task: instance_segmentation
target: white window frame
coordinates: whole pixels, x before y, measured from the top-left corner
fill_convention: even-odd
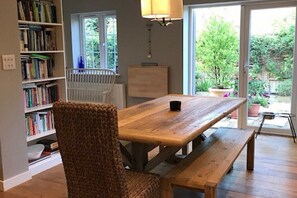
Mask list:
[[[99,68],[108,69],[107,60],[107,49],[106,45],[107,35],[106,29],[105,18],[109,16],[115,16],[115,18],[117,18],[116,13],[115,11],[106,11],[102,12],[95,12],[89,13],[79,14],[79,22],[80,40],[80,54],[84,57],[86,57],[85,44],[85,40],[84,19],[87,18],[98,18],[99,36],[99,46],[100,60],[100,64]],[[115,71],[117,71],[117,68],[115,68],[119,65],[117,63],[113,69]],[[116,62],[118,63],[118,59]]]

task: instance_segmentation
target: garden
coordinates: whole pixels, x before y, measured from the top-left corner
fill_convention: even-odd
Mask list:
[[[250,41],[250,64],[254,66],[249,69],[248,96],[248,109],[251,110],[254,106],[268,108],[273,99],[277,97],[291,97],[294,39],[294,31],[295,25],[285,21],[278,24],[278,31],[272,34],[252,35]],[[239,41],[238,34],[232,24],[217,16],[212,16],[209,20],[205,28],[199,36],[196,42],[196,68],[195,72],[196,84],[196,93],[203,92],[208,92],[214,89],[218,89],[222,90],[221,95],[227,97],[237,96],[238,92],[238,83]],[[248,115],[258,117],[258,112],[254,113]]]

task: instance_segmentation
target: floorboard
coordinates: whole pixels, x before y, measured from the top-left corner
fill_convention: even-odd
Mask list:
[[[254,171],[246,171],[246,150],[243,151],[234,164],[232,172],[227,174],[219,185],[217,193],[219,198],[252,198],[297,198],[297,144],[293,143],[292,138],[288,137],[261,135],[256,139],[255,152],[255,167]],[[5,192],[0,192],[0,198],[60,198],[67,197],[66,183],[62,165],[59,165],[53,168],[34,176],[32,180],[20,185]],[[194,197],[196,198],[203,197],[203,193],[182,189],[175,189],[175,198],[189,198]],[[157,169],[161,172],[166,169],[169,165],[164,164]]]

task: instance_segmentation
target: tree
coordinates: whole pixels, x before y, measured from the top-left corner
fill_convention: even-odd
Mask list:
[[[200,35],[196,44],[196,52],[197,62],[196,69],[205,73],[208,76],[206,77],[212,86],[218,88],[225,88],[230,87],[231,83],[234,78],[237,71],[238,59],[238,53],[239,41],[236,32],[233,27],[231,23],[225,21],[220,17],[215,16],[210,18],[206,26],[206,28]]]

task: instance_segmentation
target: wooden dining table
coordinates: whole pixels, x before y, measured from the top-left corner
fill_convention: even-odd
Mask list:
[[[197,140],[201,134],[223,118],[227,116],[246,102],[246,98],[218,97],[211,97],[171,94],[123,109],[118,111],[118,117],[119,139],[122,140],[130,141],[132,145],[132,151],[131,156],[127,156],[132,165],[133,168],[142,171],[149,171],[167,159],[189,143]],[[181,111],[171,111],[169,105],[170,101],[181,101]],[[148,152],[157,146],[163,146],[163,147],[156,156],[149,160],[148,159]],[[124,153],[129,154],[126,150]]]

